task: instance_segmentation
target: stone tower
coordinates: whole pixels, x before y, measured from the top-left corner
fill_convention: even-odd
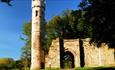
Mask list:
[[[37,70],[41,68],[41,60],[42,62],[41,58],[43,58],[40,56],[44,56],[40,54],[44,54],[42,52],[43,43],[41,42],[43,42],[44,32],[44,25],[45,17],[44,19],[45,13],[45,0],[32,0],[32,30],[31,45],[31,70],[36,70],[37,68]]]

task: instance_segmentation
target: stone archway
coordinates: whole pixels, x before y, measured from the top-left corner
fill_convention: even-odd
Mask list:
[[[59,62],[62,64],[61,68],[74,68],[75,67],[74,60],[74,56],[70,51],[66,51],[65,53],[64,51],[64,54],[62,58],[62,62]]]

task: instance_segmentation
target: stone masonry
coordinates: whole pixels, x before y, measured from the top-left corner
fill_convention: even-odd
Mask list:
[[[84,50],[84,67],[93,67],[102,66],[106,66],[115,65],[114,49],[115,48],[108,48],[108,45],[104,43],[99,47],[101,48],[99,48],[94,44],[90,44],[89,42],[89,38],[85,38],[87,39],[82,39],[83,43],[82,45]],[[51,64],[51,68],[52,67],[60,68],[60,62],[61,64],[60,60],[61,59],[60,56],[61,51],[60,53],[59,39],[55,39],[57,40],[53,40],[53,41],[48,54],[46,55],[45,60],[45,67],[49,67],[50,63]],[[75,67],[80,67],[80,50],[79,50],[80,48],[79,39],[64,39],[64,49],[65,53],[67,51],[71,52],[74,56],[74,63]]]
[[[39,69],[44,67],[44,61],[45,63],[44,59],[45,61],[44,55],[44,51],[42,50],[43,46],[44,35],[45,17],[44,18],[45,14],[45,0],[32,0],[32,29],[31,34],[32,32],[31,41],[31,70],[39,70]]]

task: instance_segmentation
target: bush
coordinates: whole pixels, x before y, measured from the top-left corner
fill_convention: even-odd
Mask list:
[[[0,69],[5,69],[6,70],[10,68],[10,69],[14,67],[13,66],[12,64],[14,63],[14,60],[11,58],[0,58]]]
[[[0,64],[9,64],[13,62],[14,60],[11,58],[0,58]]]
[[[24,65],[22,60],[18,60],[14,61],[13,59],[9,58],[0,58],[0,70],[30,70],[29,67]]]

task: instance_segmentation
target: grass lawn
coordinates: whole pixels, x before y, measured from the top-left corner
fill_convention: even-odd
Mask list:
[[[74,69],[60,69],[60,68],[51,68],[51,69],[50,68],[42,69],[41,70],[115,70],[115,67],[83,67],[82,69],[81,67],[75,68]],[[7,69],[7,70],[20,70],[20,69]],[[22,70],[29,70],[29,68],[26,69],[22,69]],[[6,70],[6,69],[2,69],[2,70]],[[1,70],[1,69],[0,70]]]
[[[83,68],[76,68],[73,70],[115,70],[115,67],[85,67]]]
[[[41,70],[115,70],[115,67],[82,67],[84,68],[77,67],[79,68],[71,69],[64,69],[56,68],[52,68],[50,69],[51,68],[43,69]]]

